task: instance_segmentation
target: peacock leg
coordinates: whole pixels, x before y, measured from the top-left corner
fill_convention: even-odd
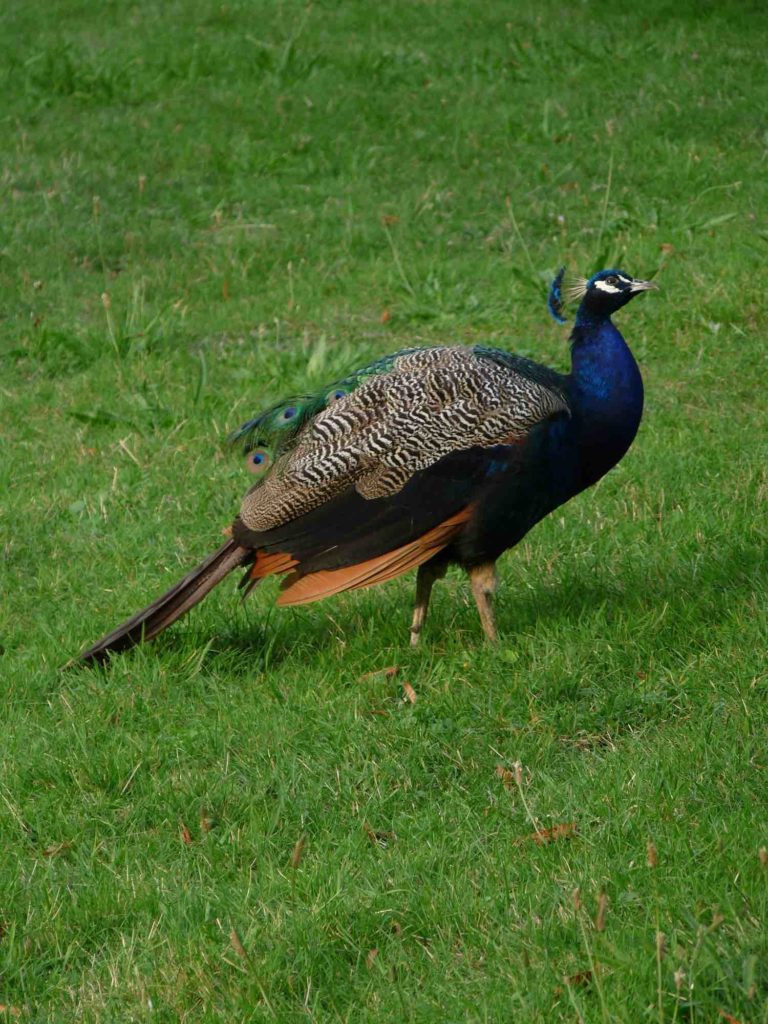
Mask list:
[[[497,634],[493,610],[492,600],[497,588],[497,579],[495,563],[489,562],[472,567],[469,571],[470,581],[473,595],[479,614],[483,629],[488,640],[493,643],[497,641]]]
[[[447,564],[432,560],[419,566],[416,584],[416,598],[410,631],[411,637],[410,641],[412,647],[418,646],[420,634],[427,616],[428,608],[432,589],[435,582],[444,576],[447,569]]]

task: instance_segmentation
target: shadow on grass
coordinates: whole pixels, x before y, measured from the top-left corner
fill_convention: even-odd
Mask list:
[[[498,622],[502,642],[512,642],[516,634],[533,632],[542,621],[555,626],[570,622],[575,626],[603,611],[646,617],[664,609],[657,636],[659,648],[688,636],[692,622],[711,628],[731,614],[738,604],[756,593],[768,591],[768,560],[757,546],[733,545],[674,563],[668,570],[658,561],[644,573],[638,569],[606,579],[578,577],[562,579],[556,586],[541,585],[519,597],[508,584],[502,587],[498,602]],[[390,646],[417,658],[424,656],[433,659],[436,645],[444,646],[449,614],[455,620],[449,631],[452,640],[465,636],[467,649],[483,645],[472,602],[453,602],[451,612],[437,593],[436,612],[423,637],[423,646],[413,653],[408,646],[410,611],[405,611],[402,598],[363,597],[363,601],[379,602],[375,612],[353,604],[360,597],[347,597],[344,612],[316,609],[287,612],[271,607],[262,620],[249,627],[234,624],[216,635],[204,657],[204,665],[225,669],[238,676],[264,672],[326,656],[330,650],[345,641],[351,650],[360,649],[361,642],[381,640],[380,648],[368,646],[363,653],[373,653]],[[336,622],[346,618],[354,635],[347,638]],[[369,627],[359,633],[352,627],[362,618]]]
[[[768,561],[764,552],[755,545],[734,544],[700,552],[693,556],[667,564],[660,560],[623,572],[589,578],[584,575],[563,578],[555,585],[536,588],[519,601],[503,599],[499,620],[502,633],[510,636],[535,627],[538,621],[545,619],[555,624],[570,620],[575,625],[602,610],[645,617],[664,608],[663,624],[659,623],[659,643],[663,643],[663,634],[674,633],[695,623],[706,628],[714,626],[755,594],[768,591]]]

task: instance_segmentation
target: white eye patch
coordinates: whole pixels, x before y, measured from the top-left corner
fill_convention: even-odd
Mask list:
[[[594,282],[594,287],[606,293],[615,294],[621,291],[622,289],[604,280],[599,280]],[[630,280],[621,275],[616,275],[616,279],[620,281],[623,285],[627,285],[631,283]]]

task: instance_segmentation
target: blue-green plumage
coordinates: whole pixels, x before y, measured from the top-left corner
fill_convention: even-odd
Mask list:
[[[571,336],[571,373],[556,376],[568,400],[569,415],[552,419],[533,429],[523,452],[508,464],[495,466],[489,476],[488,493],[480,503],[476,515],[457,545],[457,558],[466,564],[488,560],[493,561],[505,550],[519,542],[528,530],[546,515],[594,483],[618,463],[633,442],[642,416],[644,392],[641,374],[628,345],[611,320],[611,315],[637,294],[654,286],[649,282],[634,280],[620,271],[605,270],[575,288],[581,301]],[[553,283],[549,303],[550,311],[556,310],[558,322],[565,322],[561,292],[563,269]]]
[[[299,394],[282,400],[245,423],[229,435],[228,443],[242,445],[244,454],[259,445],[273,448],[276,456],[290,449],[307,423],[334,403],[345,397],[371,377],[388,371],[398,357],[412,353],[419,349],[410,348],[380,358],[358,370],[314,393]]]
[[[290,581],[375,559],[415,538],[463,508],[471,510],[462,528],[432,559],[432,569],[446,562],[456,562],[472,573],[495,562],[501,553],[519,542],[538,521],[597,480],[621,459],[635,437],[642,413],[643,387],[638,367],[624,339],[611,321],[612,313],[650,285],[617,271],[605,271],[569,289],[580,302],[571,338],[571,370],[566,375],[509,352],[479,345],[470,350],[482,361],[503,368],[523,380],[563,399],[513,443],[467,445],[414,474],[398,493],[367,501],[352,488],[300,518],[265,531],[252,531],[239,520],[234,535],[244,544],[260,545],[267,551],[289,551],[299,565]],[[562,316],[565,303],[560,290],[564,274],[556,278],[557,310]],[[397,356],[388,359],[380,372],[389,373]],[[493,632],[492,622],[484,620],[487,632]]]
[[[495,587],[494,561],[542,518],[603,476],[620,460],[635,438],[643,410],[643,384],[637,364],[611,317],[635,295],[654,286],[617,270],[606,270],[566,287],[562,270],[554,280],[547,305],[555,319],[563,323],[567,300],[579,301],[571,339],[571,371],[561,373],[514,354],[486,346],[409,349],[384,357],[315,392],[290,397],[248,421],[230,437],[246,451],[248,468],[256,477],[232,526],[232,539],[167,593],[82,654],[82,660],[97,660],[158,633],[201,599],[226,573],[245,565],[248,590],[265,575],[284,574],[281,604],[303,603],[345,590],[377,584],[418,566],[417,599],[410,635],[415,642],[424,623],[432,584],[452,561],[467,569],[486,636],[496,637],[490,600]]]

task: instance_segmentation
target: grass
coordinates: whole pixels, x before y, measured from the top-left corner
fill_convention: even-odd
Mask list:
[[[2,527],[0,863],[0,1016],[33,1021],[715,1021],[768,1022],[766,616],[766,152],[766,25],[761,4],[652,1],[635,9],[525,1],[513,5],[208,2],[28,2],[0,13],[0,366]],[[545,317],[544,282],[563,261],[580,272],[615,263],[642,277],[657,273],[663,289],[620,314],[647,381],[647,415],[632,453],[602,484],[543,523],[503,563],[499,650],[485,648],[464,581],[451,575],[440,588],[421,651],[406,647],[412,581],[278,613],[270,583],[242,607],[227,584],[164,638],[97,671],[59,672],[61,664],[216,546],[248,480],[220,439],[237,424],[280,395],[330,380],[375,355],[416,343],[490,341],[565,367],[565,337]]]

